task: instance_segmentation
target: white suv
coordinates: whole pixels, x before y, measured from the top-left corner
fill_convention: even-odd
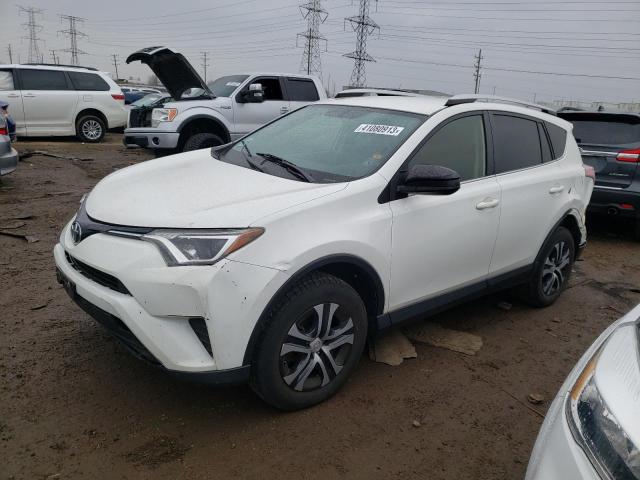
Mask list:
[[[127,112],[124,107],[124,96],[119,86],[105,73],[89,68],[54,65],[29,65],[0,65],[0,98],[11,105],[12,116],[16,122],[18,136],[65,136],[76,135],[81,141],[94,143],[101,141],[108,129],[126,126]]]
[[[569,123],[533,107],[471,96],[446,99],[425,97],[367,97],[319,102],[296,110],[230,144],[151,161],[114,172],[98,184],[63,231],[54,252],[58,278],[74,300],[140,356],[176,374],[217,383],[249,382],[262,398],[280,409],[310,407],[334,394],[356,367],[368,336],[490,290],[520,285],[525,298],[535,306],[551,305],[565,288],[574,260],[586,241],[584,214],[593,186],[593,169],[584,166]]]

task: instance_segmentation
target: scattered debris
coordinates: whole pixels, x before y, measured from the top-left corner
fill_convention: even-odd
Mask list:
[[[496,304],[496,307],[502,310],[507,311],[511,310],[513,305],[510,303],[505,301],[501,301]]]
[[[394,330],[388,334],[378,338],[374,342],[370,343],[369,350],[369,355],[371,360],[393,366],[397,366],[403,363],[404,359],[412,358],[416,358],[417,354],[414,346],[400,330]]]
[[[417,428],[421,427],[421,422],[417,420],[413,420],[412,425]]]
[[[51,301],[51,299],[47,299],[46,302],[32,306],[31,308],[30,306],[30,310],[34,311],[42,309],[48,306]]]
[[[630,292],[640,294],[640,288],[630,288],[629,290]]]
[[[24,226],[26,226],[26,222],[16,221],[3,225],[0,226],[0,230],[10,230],[20,228]]]
[[[79,157],[72,157],[63,155],[55,154],[46,151],[40,150],[36,150],[32,151],[28,151],[20,154],[20,159],[23,160],[29,158],[33,156],[45,156],[49,157],[70,160],[75,160],[84,162],[93,161],[95,158]]]
[[[6,231],[0,230],[0,235],[8,236],[10,237],[23,239],[24,240],[28,242],[26,243],[34,243],[39,241],[40,240],[36,236]]]
[[[474,355],[484,345],[480,336],[460,331],[446,329],[432,322],[426,322],[404,330],[411,340],[450,350],[469,355]]]
[[[560,321],[561,321],[559,317],[553,317],[552,320],[553,323],[560,323]]]
[[[536,405],[540,404],[545,400],[544,396],[538,393],[530,393],[527,398],[528,401],[532,404]]]
[[[29,213],[25,213],[17,215],[16,215],[12,217],[13,219],[20,220],[26,220],[35,218],[35,216],[33,214]]]

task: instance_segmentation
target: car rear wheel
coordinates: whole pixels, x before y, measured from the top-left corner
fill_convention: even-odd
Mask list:
[[[528,284],[523,287],[523,294],[525,301],[536,307],[544,307],[553,304],[567,286],[575,259],[575,242],[569,230],[564,227],[559,227],[544,244],[534,266],[534,272]]]
[[[219,146],[224,144],[223,140],[215,134],[209,133],[199,133],[193,135],[187,139],[183,147],[183,151],[191,151],[201,149],[214,147]]]
[[[76,134],[79,140],[86,143],[97,143],[103,140],[106,133],[106,126],[104,121],[100,117],[93,115],[86,115],[79,119],[76,125]]]
[[[356,367],[365,345],[367,334],[367,316],[363,302],[355,290],[345,282],[329,274],[316,273],[307,277],[286,293],[270,311],[267,326],[255,353],[252,371],[252,387],[266,402],[279,409],[286,410],[295,410],[309,407],[325,400],[336,393]]]

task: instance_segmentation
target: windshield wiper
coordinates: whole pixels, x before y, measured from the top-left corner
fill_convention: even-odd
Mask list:
[[[253,156],[248,146],[244,140],[240,140],[239,144],[240,143],[242,147],[242,151],[244,156],[244,158],[247,163],[253,169],[260,172],[263,172],[263,169],[259,166],[253,161],[251,159]],[[246,150],[246,154],[244,153]]]
[[[263,153],[257,152],[256,154],[260,156],[266,160],[276,164],[280,166],[295,176],[302,180],[306,182],[313,182],[314,180],[312,176],[304,171],[299,167],[293,163],[287,160],[272,154],[268,153]]]

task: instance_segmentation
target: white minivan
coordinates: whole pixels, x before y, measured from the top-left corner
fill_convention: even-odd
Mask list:
[[[101,141],[108,129],[126,126],[127,112],[124,107],[124,96],[120,88],[106,73],[90,68],[55,65],[13,65],[0,65],[0,99],[10,103],[12,116],[16,122],[18,136],[65,136],[76,135],[81,141],[93,143]]]

